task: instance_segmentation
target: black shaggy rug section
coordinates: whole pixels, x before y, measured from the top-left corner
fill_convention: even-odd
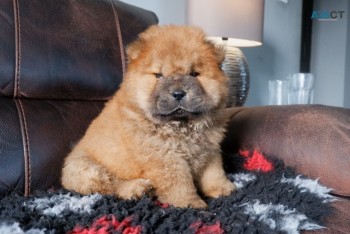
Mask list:
[[[236,184],[237,190],[229,196],[216,199],[207,199],[209,207],[207,210],[186,209],[176,208],[159,202],[153,197],[144,196],[139,200],[120,200],[114,197],[95,194],[85,196],[63,190],[51,192],[38,192],[30,197],[25,197],[14,194],[1,198],[0,203],[0,233],[29,234],[54,233],[77,233],[88,234],[119,233],[128,234],[151,233],[183,233],[208,234],[231,233],[298,233],[302,230],[312,230],[321,229],[323,220],[331,212],[330,203],[335,199],[329,194],[330,189],[320,185],[318,181],[309,179],[302,175],[297,175],[293,169],[285,166],[281,161],[268,158],[256,151],[252,152],[243,151],[239,154],[230,156],[225,164],[228,178]]]

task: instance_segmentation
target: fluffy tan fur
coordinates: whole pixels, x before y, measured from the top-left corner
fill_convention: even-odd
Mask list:
[[[107,104],[101,113],[91,124],[83,137],[66,159],[62,173],[62,183],[65,188],[84,194],[94,193],[111,194],[124,199],[137,198],[153,188],[160,201],[179,207],[205,208],[207,205],[197,193],[197,188],[206,196],[215,198],[228,195],[234,190],[234,186],[225,176],[222,164],[220,146],[225,130],[227,119],[223,111],[226,104],[228,89],[228,80],[219,67],[224,55],[223,51],[207,41],[203,32],[199,28],[179,26],[152,26],[126,49],[129,60],[128,68],[120,88]],[[172,94],[177,89],[185,89],[186,95],[182,100],[175,100]]]

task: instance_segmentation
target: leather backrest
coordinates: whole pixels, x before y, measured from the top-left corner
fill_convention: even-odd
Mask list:
[[[0,197],[14,192],[27,195],[36,190],[43,190],[60,186],[60,176],[64,158],[83,135],[90,122],[98,115],[106,100],[111,97],[120,84],[126,64],[124,49],[127,44],[135,39],[139,33],[158,21],[154,13],[114,0],[0,0]]]
[[[136,38],[137,34],[146,29],[149,25],[157,23],[157,18],[154,13],[138,8],[116,0],[52,0],[48,1],[36,0],[0,0],[0,96],[24,98],[70,100],[105,100],[111,97],[120,84],[126,64],[125,60],[124,49],[127,44]]]

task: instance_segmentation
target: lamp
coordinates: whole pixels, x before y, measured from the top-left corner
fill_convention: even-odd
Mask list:
[[[198,26],[204,29],[209,36],[208,39],[212,40],[216,43],[226,45],[226,54],[225,59],[222,65],[222,69],[230,79],[230,97],[227,106],[242,106],[246,99],[249,88],[249,70],[247,61],[242,51],[238,47],[250,47],[262,45],[264,6],[264,0],[188,0],[188,24]]]

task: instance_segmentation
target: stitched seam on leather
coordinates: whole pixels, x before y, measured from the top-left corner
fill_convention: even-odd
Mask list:
[[[19,99],[15,99],[16,106],[21,128],[23,146],[24,156],[23,154],[24,160],[25,179],[24,196],[28,196],[30,194],[31,174],[30,155],[30,151],[28,133],[26,118],[21,100]]]
[[[14,0],[13,2],[14,10],[15,32],[15,78],[13,97],[18,97],[19,90],[20,76],[21,55],[21,51],[20,44],[21,46],[20,23],[19,8],[19,4],[18,0]]]
[[[111,2],[112,7],[115,19],[116,26],[118,39],[119,43],[120,51],[122,66],[123,75],[125,74],[126,66],[126,58],[125,58],[123,42],[122,38],[121,27],[119,19],[117,10],[116,9],[114,3],[113,5],[113,0],[109,1]]]

